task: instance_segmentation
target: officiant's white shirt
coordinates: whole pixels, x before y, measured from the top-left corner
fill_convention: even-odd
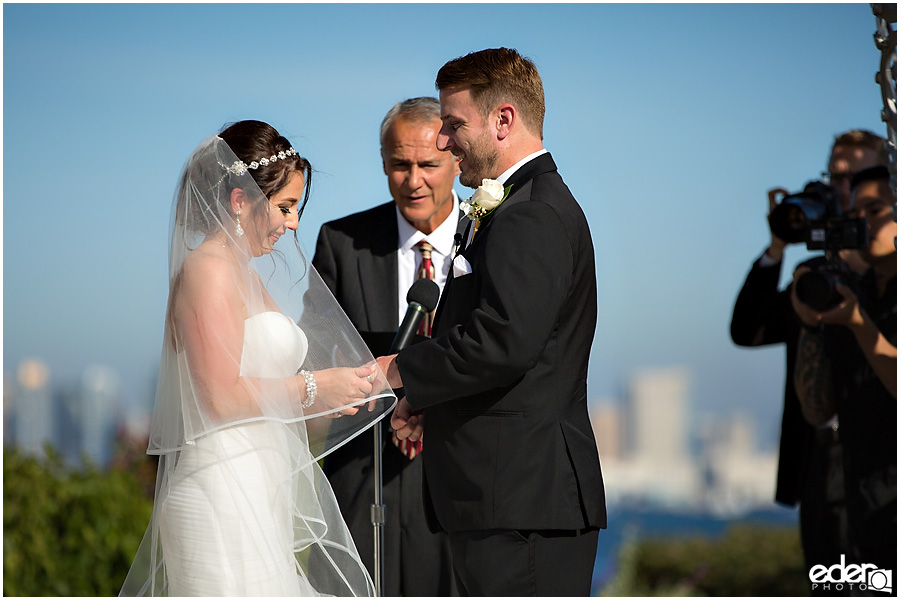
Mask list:
[[[442,291],[448,276],[452,261],[452,252],[459,219],[459,200],[455,190],[451,190],[453,207],[448,217],[430,234],[426,235],[411,225],[403,216],[399,208],[395,206],[398,228],[398,279],[399,317],[398,324],[402,322],[408,307],[406,297],[422,261],[421,252],[414,247],[423,239],[433,246],[432,259],[435,269],[435,282]]]

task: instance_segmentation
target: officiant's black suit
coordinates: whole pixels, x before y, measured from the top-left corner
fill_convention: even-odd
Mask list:
[[[452,533],[506,530],[525,537],[535,530],[569,533],[606,527],[605,498],[598,453],[588,414],[586,377],[597,315],[597,298],[593,248],[587,221],[549,154],[541,155],[519,168],[505,185],[513,185],[509,197],[482,224],[472,243],[461,252],[471,266],[471,274],[455,275],[446,284],[436,316],[432,339],[400,352],[396,362],[412,409],[425,409],[425,502],[432,526]],[[566,570],[553,574],[565,596]],[[503,581],[503,571],[485,575]],[[454,562],[460,561],[454,545]]]
[[[323,225],[318,237],[313,264],[375,356],[387,355],[399,325],[397,218],[395,203],[389,202]],[[410,461],[390,443],[391,432],[389,419],[382,422],[384,444],[382,465],[384,486],[383,499],[386,509],[384,560],[385,564],[383,596],[422,596],[455,595],[456,591],[448,545],[445,535],[429,533],[422,501],[422,456]],[[326,457],[324,469],[361,556],[369,571],[373,572],[373,528],[369,509],[374,501],[373,459],[372,434],[363,434]]]

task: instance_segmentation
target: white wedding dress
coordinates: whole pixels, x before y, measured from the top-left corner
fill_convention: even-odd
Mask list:
[[[314,472],[304,473],[318,468],[307,450],[304,460],[297,461],[292,452],[291,436],[283,423],[271,421],[257,421],[225,428],[200,438],[183,450],[173,474],[169,492],[160,511],[160,532],[169,584],[169,596],[311,596],[317,593],[303,573],[306,567],[296,557],[295,529],[311,529],[310,534],[324,525],[318,513],[315,490],[305,494],[313,504],[295,511],[294,487],[298,481],[296,470],[300,470],[299,485],[315,486]],[[306,355],[307,341],[303,331],[289,318],[279,312],[263,312],[245,320],[241,376],[275,378],[293,377]]]
[[[147,454],[159,457],[153,514],[119,594],[123,596],[359,596],[374,595],[374,585],[354,544],[333,493],[317,461],[386,418],[397,400],[382,372],[373,377],[355,373],[375,360],[298,243],[282,242],[277,251],[261,252],[251,226],[244,233],[231,202],[237,189],[246,206],[245,219],[268,214],[273,206],[250,173],[234,167],[243,163],[220,136],[211,136],[194,150],[179,177],[172,209],[169,255],[169,297]],[[335,369],[336,378],[367,380],[365,398],[319,390],[320,401],[304,407],[308,385],[297,369],[314,373]]]

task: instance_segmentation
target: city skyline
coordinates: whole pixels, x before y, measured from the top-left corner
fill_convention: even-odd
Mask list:
[[[118,374],[110,367],[96,364],[88,365],[79,381],[54,382],[52,372],[48,365],[38,359],[30,358],[22,362],[15,374],[4,372],[3,437],[5,445],[15,445],[26,453],[41,457],[45,456],[45,445],[49,444],[71,464],[79,465],[84,457],[98,467],[108,467],[113,457],[116,436],[122,431],[139,440],[149,434],[150,409],[130,409],[123,404]]]
[[[717,414],[697,410],[691,393],[693,376],[688,369],[675,365],[664,367],[644,367],[622,376],[624,394],[620,397],[588,398],[588,405],[601,457],[617,458],[634,453],[634,447],[643,447],[645,453],[690,460],[696,454],[694,441],[707,435],[710,422],[744,421],[751,428],[760,425],[741,411]],[[4,372],[4,414],[6,418],[18,416],[22,409],[34,410],[34,403],[25,403],[21,399],[30,395],[51,399],[57,409],[65,412],[66,426],[84,430],[101,431],[104,426],[98,421],[112,422],[136,438],[147,434],[154,401],[155,383],[145,385],[142,404],[134,405],[127,402],[119,373],[107,365],[90,364],[76,380],[56,380],[51,368],[39,358],[29,358],[21,362],[15,373]],[[660,412],[656,399],[670,397],[675,389],[683,404],[667,412]],[[755,434],[753,438],[753,450],[771,450],[777,446],[777,439]],[[77,446],[99,462],[107,461],[109,456],[95,446],[83,449],[80,438]],[[644,428],[636,432],[633,423],[664,423],[665,428],[658,430]],[[67,441],[40,435],[57,446],[65,445]],[[674,438],[666,432],[673,429],[679,432],[687,432],[688,436]],[[56,426],[45,424],[40,430],[58,430]],[[8,443],[20,443],[14,435],[4,440]],[[664,381],[672,377],[678,381],[674,384]],[[85,418],[90,415],[99,415],[96,419]],[[101,436],[87,435],[92,440]],[[37,449],[41,441],[32,446]]]
[[[741,415],[692,415],[690,394],[692,374],[682,367],[643,368],[628,376],[626,395],[619,403],[595,406],[590,414],[607,487],[607,502],[613,506],[626,506],[632,509],[659,509],[687,513],[702,513],[731,518],[756,510],[773,508],[778,456],[777,447],[761,445],[754,420]]]

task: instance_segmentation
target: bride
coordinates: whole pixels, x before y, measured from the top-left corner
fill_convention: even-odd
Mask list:
[[[295,232],[309,193],[311,167],[273,127],[259,121],[241,121],[202,143],[187,160],[174,201],[170,247],[170,290],[148,454],[160,455],[153,516],[120,595],[222,596],[373,595],[374,589],[317,461],[384,417],[397,401],[360,338],[302,252]],[[294,243],[276,242],[290,229]]]

